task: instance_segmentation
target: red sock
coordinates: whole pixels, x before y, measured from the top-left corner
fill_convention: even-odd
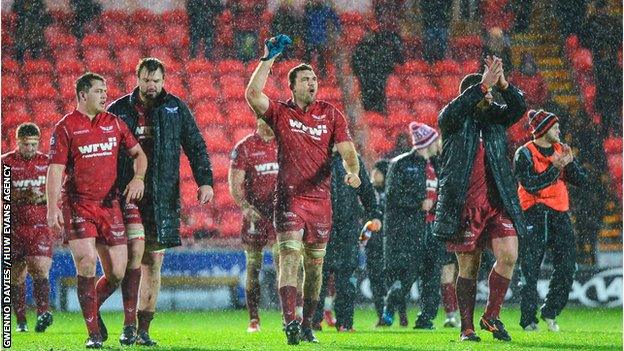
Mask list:
[[[95,277],[86,277],[78,275],[77,278],[77,288],[78,298],[89,335],[100,335],[97,317],[97,312],[98,308],[97,303],[97,297],[95,285]]]
[[[503,302],[511,280],[497,273],[493,267],[489,276],[489,292],[488,299],[484,315],[485,318],[492,319],[498,319]]]
[[[453,312],[457,311],[458,307],[457,306],[457,299],[456,294],[455,287],[453,283],[445,283],[441,285],[442,295],[442,300],[445,311],[447,314]]]
[[[155,312],[147,311],[143,311],[139,310],[137,313],[138,325],[138,331],[139,333],[144,332],[148,332],[149,330],[151,320],[152,321]]]
[[[26,312],[25,289],[25,284],[17,284],[15,285],[11,285],[12,302],[15,315],[16,315],[16,319],[18,323],[26,323]]]
[[[297,290],[295,286],[284,286],[279,288],[279,292],[281,300],[281,303],[284,321],[287,325],[288,324],[295,319],[296,298],[297,294]]]
[[[310,327],[311,321],[312,318],[316,310],[318,302],[318,300],[306,299],[304,299],[303,308],[303,315],[302,326],[305,327]]]
[[[112,284],[107,280],[105,276],[103,276],[96,282],[96,291],[97,295],[98,311],[101,306],[114,292],[117,288],[117,285]]]
[[[49,302],[50,286],[48,278],[41,278],[39,279],[33,279],[33,292],[37,308],[37,315],[40,315],[48,311],[49,311]]]
[[[246,301],[249,314],[250,320],[255,319],[259,319],[258,310],[260,299],[260,285],[256,285],[246,290]]]
[[[121,288],[124,311],[124,326],[131,325],[136,325],[136,311],[138,300],[138,295],[141,276],[141,267],[134,269],[127,269],[124,277],[121,283]]]
[[[476,293],[476,280],[472,279],[469,279],[458,276],[456,284],[456,292],[457,300],[461,321],[461,330],[462,332],[468,329],[474,330],[473,318],[474,312]]]

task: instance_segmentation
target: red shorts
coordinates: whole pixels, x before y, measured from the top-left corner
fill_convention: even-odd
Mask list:
[[[484,206],[466,208],[462,217],[462,221],[465,225],[460,229],[461,235],[458,232],[457,239],[447,242],[447,250],[453,252],[469,252],[474,251],[477,247],[483,249],[487,247],[491,249],[491,240],[505,237],[516,236],[516,232],[513,223],[504,210],[492,207],[489,204]]]
[[[65,241],[87,238],[96,238],[97,243],[110,246],[121,245],[125,245],[127,241],[122,215],[118,201],[114,200],[109,204],[104,204],[96,202],[85,202],[69,203],[65,200],[63,206],[63,211],[65,231]]]
[[[252,224],[244,218],[243,221],[243,225],[241,231],[241,237],[243,244],[261,249],[269,243],[274,243],[276,239],[275,230],[272,221],[264,218],[261,218]]]
[[[55,236],[51,233],[46,224],[37,224],[35,225],[28,225],[14,227],[11,237],[11,259],[15,262],[23,261],[26,257],[39,256],[43,256],[52,258],[53,254],[53,249],[55,242]]]
[[[330,198],[324,199],[297,197],[291,197],[277,202],[274,214],[274,223],[277,232],[296,231],[304,229],[303,242],[308,244],[323,243],[328,243],[332,227],[332,210]]]

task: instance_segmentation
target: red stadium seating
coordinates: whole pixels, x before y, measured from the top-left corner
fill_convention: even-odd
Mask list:
[[[35,122],[41,126],[51,126],[58,121],[61,117],[61,115],[58,111],[58,107],[56,102],[52,100],[39,100],[31,102],[31,107],[33,111],[33,117]]]
[[[463,61],[461,64],[463,70],[463,74],[466,75],[472,73],[480,72],[482,67],[482,63],[477,59],[468,59],[470,60]]]
[[[219,108],[215,102],[207,101],[202,101],[196,104],[192,111],[198,124],[202,127],[207,126],[221,126],[225,125],[227,121],[226,121],[221,113]]]
[[[217,72],[221,75],[230,75],[228,74],[240,75],[244,74],[245,68],[244,63],[238,60],[229,59],[223,60],[216,62]]]
[[[256,122],[256,118],[250,107],[248,105],[245,100],[229,100],[224,106],[225,117],[229,125],[241,127],[255,127]]]
[[[103,60],[110,60],[110,52],[108,48],[104,47],[85,47],[83,51],[83,55],[85,63]]]
[[[219,224],[219,231],[222,237],[235,237],[239,236],[242,224],[242,215],[240,210],[232,210],[221,213]]]
[[[459,63],[451,59],[446,59],[435,62],[432,66],[431,71],[433,76],[454,75],[458,75],[462,73],[462,69]]]
[[[139,47],[141,43],[137,35],[138,34],[134,32],[129,34],[121,33],[110,38],[111,40],[111,44],[114,50],[118,50],[124,48],[135,48]]]
[[[21,115],[28,115],[30,112],[25,101],[21,99],[10,99],[3,96],[2,105],[2,114],[9,113]]]
[[[472,59],[480,57],[482,53],[483,49],[483,43],[481,37],[477,35],[473,35],[471,36],[463,36],[455,37],[450,39],[450,47],[449,51],[454,58],[460,60]]]
[[[232,208],[236,206],[232,197],[229,192],[228,183],[217,183],[214,187],[214,203],[218,208],[223,209]]]
[[[128,18],[128,12],[121,10],[105,10],[101,15],[101,19],[102,23],[106,23],[108,26],[115,27],[122,27],[126,25]]]
[[[107,78],[107,76],[115,76],[117,73],[117,66],[114,62],[107,58],[103,58],[99,59],[96,59],[92,61],[85,61],[85,65],[87,69],[92,72],[95,72],[104,76]]]
[[[18,76],[10,75],[6,75],[2,74],[2,85],[1,83],[2,90],[2,98],[17,98],[21,99],[26,97],[25,92],[20,81]]]
[[[446,103],[458,96],[459,92],[459,88],[462,76],[458,75],[446,75],[444,76],[440,76],[437,80],[437,85],[439,93],[438,95],[440,102]]]
[[[108,48],[110,42],[110,38],[109,38],[98,33],[99,34],[89,34],[85,35],[81,43],[82,48],[83,46],[83,51],[86,51],[87,49],[100,48]]]
[[[593,65],[591,52],[588,49],[582,48],[576,50],[573,54],[572,59],[572,64],[575,69],[582,72],[591,72]]]
[[[428,125],[432,127],[437,128],[437,119],[439,110],[436,104],[431,102],[416,102],[413,107],[414,112],[415,120]]]
[[[168,27],[171,23],[179,24],[183,24],[185,27],[188,23],[188,17],[186,9],[175,9],[173,10],[165,11],[160,14],[160,20]]]
[[[225,154],[211,154],[210,157],[212,166],[213,174],[215,181],[224,181],[227,179],[230,161],[229,155]],[[209,135],[205,135],[205,138],[209,138]]]
[[[388,152],[393,149],[394,145],[394,141],[390,138],[389,139],[387,135],[384,128],[370,128],[369,133],[368,144],[375,152],[379,154],[383,154]]]
[[[207,75],[212,74],[215,68],[213,63],[203,58],[195,58],[197,59],[192,59],[186,62],[186,66],[185,64],[187,74],[191,77],[195,75]]]
[[[386,122],[386,117],[383,115],[379,113],[371,111],[365,111],[363,118],[364,118],[364,123],[369,126],[372,127],[378,127],[380,128],[384,126]]]
[[[245,92],[247,81],[242,76],[235,74],[236,75],[230,74],[226,75],[219,76],[219,80],[221,87],[222,96],[227,99],[238,99],[243,100],[245,97]]]
[[[21,68],[19,63],[15,60],[8,58],[6,55],[2,57],[2,74],[11,73],[19,73]],[[3,44],[4,46],[4,41]],[[4,55],[4,50],[3,53]]]
[[[52,73],[54,69],[52,65],[48,60],[42,59],[32,59],[30,60],[25,60],[23,64],[22,73],[26,75],[39,74],[41,73],[46,74]]]
[[[429,64],[423,60],[411,60],[406,62],[402,65],[397,66],[396,71],[398,74],[405,75],[425,75],[429,74],[430,68]]]
[[[32,121],[32,117],[31,114],[15,112],[10,111],[8,112],[2,111],[2,126],[4,131],[10,131],[10,133],[14,133],[13,129],[20,124],[27,121]],[[13,139],[14,134],[10,134],[10,139]]]
[[[229,138],[228,134],[226,134],[223,128],[219,127],[209,127],[204,129],[202,133],[206,142],[206,145],[209,152],[212,153],[218,152],[219,153],[229,153],[231,150],[232,143]]]
[[[56,72],[58,72],[60,76],[67,75],[71,76],[72,78],[76,78],[80,75],[85,72],[85,68],[83,63],[79,60],[74,58],[70,58],[72,59],[57,60],[56,65]]]
[[[168,38],[173,38],[176,40],[171,40],[166,43],[170,48],[176,48],[182,57],[187,57],[188,53],[188,48],[190,41],[188,28],[184,25],[177,23],[169,22],[166,26],[163,33],[163,37]]]
[[[52,77],[48,75],[36,75],[28,77],[27,84],[28,97],[32,99],[53,99],[57,97],[57,93],[56,89],[53,85]]]
[[[66,100],[72,99],[76,97],[75,88],[75,82],[78,76],[66,75],[59,77],[58,83],[59,81],[59,90],[61,99]]]
[[[321,86],[317,94],[317,99],[327,101],[338,101],[342,99],[342,94],[341,90],[337,87],[323,86]]]
[[[206,99],[213,99],[219,97],[219,92],[215,86],[213,79],[209,76],[203,75],[205,76],[191,76],[188,80],[189,85],[190,89],[190,94],[191,100],[195,101],[195,102]]]

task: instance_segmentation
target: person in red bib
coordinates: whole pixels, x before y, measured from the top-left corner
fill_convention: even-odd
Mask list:
[[[26,316],[25,285],[26,275],[30,273],[33,283],[33,292],[37,308],[37,320],[35,328],[35,332],[44,332],[52,323],[53,319],[49,309],[49,296],[50,292],[49,273],[52,262],[53,248],[56,237],[48,230],[46,219],[46,202],[45,191],[48,156],[38,151],[40,140],[40,128],[33,123],[23,123],[17,127],[17,149],[2,156],[2,164],[11,167],[11,192],[14,205],[11,209],[13,222],[11,258],[12,262],[11,271],[12,302],[18,325],[17,331],[24,332],[28,331]]]
[[[134,160],[134,178],[124,189],[123,194],[127,202],[140,200],[143,196],[144,186],[143,181],[147,166],[147,157],[125,123],[116,116],[105,111],[106,97],[106,82],[102,76],[92,73],[86,73],[76,80],[77,109],[65,116],[55,125],[53,135],[50,141],[50,157],[47,178],[47,225],[55,232],[63,231],[74,260],[77,276],[77,294],[89,335],[86,344],[86,348],[101,348],[107,336],[98,308],[114,292],[124,276],[127,260],[127,239],[117,192],[117,161],[122,145]],[[96,262],[99,255],[104,274],[95,284]]]
[[[575,159],[570,147],[560,142],[560,131],[557,115],[541,110],[530,110],[529,121],[534,139],[519,148],[515,154],[514,171],[519,181],[518,194],[521,206],[524,212],[527,228],[527,235],[519,240],[519,258],[522,276],[520,325],[527,331],[536,331],[538,320],[536,316],[539,300],[537,284],[545,251],[550,250],[552,254],[553,273],[550,280],[549,291],[541,308],[541,318],[547,323],[549,330],[556,332],[560,330],[556,318],[566,305],[573,282],[573,276],[576,270],[576,240],[569,214],[569,201],[567,183],[579,186],[587,180],[587,173]]]
[[[268,40],[265,46],[265,54],[252,75],[246,90],[246,100],[256,114],[266,121],[275,133],[278,150],[279,170],[277,180],[274,219],[279,247],[279,292],[281,299],[286,335],[289,344],[297,344],[302,340],[309,342],[318,342],[311,329],[311,319],[316,309],[320,293],[323,262],[332,227],[332,206],[330,188],[332,149],[335,145],[343,160],[346,173],[343,181],[355,188],[360,187],[359,164],[356,151],[350,136],[346,119],[338,109],[324,101],[317,100],[318,84],[317,77],[312,67],[306,64],[299,64],[289,71],[288,80],[292,98],[287,101],[270,100],[263,91],[276,56],[273,47],[283,44],[279,36]],[[304,300],[303,319],[301,323],[295,318],[298,272],[303,254],[305,276],[303,290]]]

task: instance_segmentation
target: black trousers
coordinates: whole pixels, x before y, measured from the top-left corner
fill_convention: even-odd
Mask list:
[[[336,321],[336,327],[338,328],[342,326],[348,329],[353,328],[353,322],[355,302],[357,295],[357,279],[354,274],[356,267],[324,265],[322,276],[322,283],[319,301],[316,312],[311,320],[315,323],[321,323],[323,316],[323,301],[327,294],[327,283],[330,276],[333,272],[334,276],[336,294],[334,302],[334,309]]]
[[[390,284],[386,299],[386,311],[392,315],[397,309],[400,310],[405,308],[411,287],[418,277],[420,281],[419,287],[421,311],[418,316],[418,321],[424,323],[430,322],[436,317],[441,298],[440,289],[440,283],[441,269],[447,258],[445,254],[445,248],[442,242],[433,237],[431,230],[431,226],[427,224],[427,232],[419,237],[411,260],[400,266],[396,265],[388,267],[388,277]]]
[[[384,236],[374,234],[369,240],[365,248],[366,258],[366,268],[372,293],[375,310],[378,318],[382,318],[384,303],[384,299],[387,293],[386,282],[386,276],[384,268],[383,243]]]
[[[546,250],[551,250],[553,270],[549,284],[549,290],[541,310],[542,316],[553,319],[559,315],[568,302],[568,296],[572,287],[574,274],[576,270],[576,240],[569,214],[565,212],[559,212],[540,204],[529,208],[525,213],[528,237],[520,238],[519,247],[519,256],[521,272],[521,316],[520,325],[524,327],[533,322],[537,323],[536,313],[540,300],[537,289],[537,283],[540,273],[540,269]]]

